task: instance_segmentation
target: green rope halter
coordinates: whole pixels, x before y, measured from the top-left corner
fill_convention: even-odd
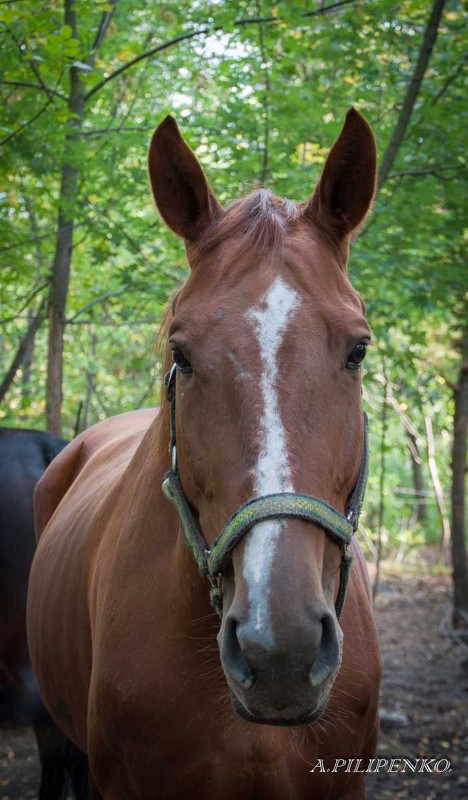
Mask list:
[[[237,510],[228,520],[210,549],[198,527],[180,482],[177,464],[175,421],[175,398],[176,364],[165,377],[166,395],[171,404],[170,417],[170,438],[171,468],[166,474],[162,486],[164,493],[176,508],[187,545],[198,566],[201,575],[209,578],[211,584],[210,597],[212,605],[221,618],[222,609],[221,578],[230,561],[233,550],[244,535],[256,524],[267,519],[294,518],[311,522],[319,526],[342,547],[339,587],[335,605],[336,615],[339,619],[344,604],[352,556],[348,548],[357,528],[368,476],[368,430],[367,415],[364,413],[364,445],[359,475],[347,506],[347,514],[343,515],[323,500],[312,496],[295,493],[280,493],[263,496],[249,501]]]

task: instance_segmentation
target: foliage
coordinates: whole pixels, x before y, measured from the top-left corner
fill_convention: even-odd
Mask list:
[[[173,112],[208,172],[215,191],[223,202],[251,188],[255,181],[265,182],[276,192],[302,201],[310,194],[348,107],[356,104],[375,129],[381,154],[388,143],[418,54],[430,6],[422,0],[348,0],[322,14],[324,3],[281,2],[178,2],[75,0],[79,35],[75,39],[59,1],[0,4],[1,76],[2,205],[0,211],[1,327],[0,367],[4,373],[49,280],[54,250],[65,137],[74,120],[67,103],[71,65],[79,70],[87,95],[81,139],[73,146],[72,163],[80,168],[79,190],[69,211],[76,221],[67,312],[64,409],[66,435],[72,435],[79,405],[84,403],[86,423],[156,400],[154,338],[165,304],[185,274],[184,250],[153,212],[146,173],[146,150],[151,131],[166,113]],[[376,344],[369,360],[367,385],[374,458],[367,517],[375,518],[378,499],[379,385],[374,380],[384,364],[399,400],[423,435],[423,413],[433,415],[442,482],[448,490],[449,431],[451,416],[449,382],[455,380],[456,354],[454,346],[466,309],[466,267],[462,254],[463,187],[466,163],[463,139],[467,114],[462,91],[464,58],[462,3],[451,0],[446,5],[434,53],[393,171],[377,198],[373,214],[353,249],[351,277],[365,298]],[[399,418],[391,410],[387,459],[385,525],[396,541],[412,516],[413,501],[395,493],[395,487],[411,486],[411,467]],[[14,383],[0,417],[6,425],[44,426],[46,327],[37,335],[31,375]],[[111,15],[110,26],[91,66],[87,63],[105,14]],[[432,505],[427,526],[429,538],[438,536],[438,515]],[[162,49],[126,68],[129,63],[156,47]]]

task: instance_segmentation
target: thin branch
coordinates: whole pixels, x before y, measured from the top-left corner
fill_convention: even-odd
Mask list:
[[[92,87],[85,96],[85,101],[89,100],[92,96],[110,81],[136,64],[183,41],[186,41],[197,37],[222,31],[222,26],[210,25],[189,33],[178,36],[162,44],[158,45],[135,57],[112,72]],[[302,14],[299,18],[306,18],[321,15],[348,5],[355,2],[357,0],[340,0],[340,1],[313,11]],[[233,23],[233,27],[238,27],[255,24],[264,23],[276,23],[281,21],[281,17],[269,16],[263,18],[255,17],[237,20]]]
[[[387,177],[387,180],[403,177],[412,176],[426,176],[430,175],[435,176],[442,172],[453,172],[455,171],[461,175],[466,175],[466,169],[457,165],[447,166],[438,166],[428,169],[421,169],[407,170],[390,173]]]
[[[113,133],[145,131],[152,130],[154,129],[154,122],[153,124],[145,126],[115,127],[113,128],[96,129],[82,132],[82,137],[89,137],[101,135],[104,135],[108,133]]]
[[[340,8],[355,2],[357,0],[339,0],[338,2],[301,14],[299,18],[308,18],[322,15]],[[268,16],[266,17],[259,16],[255,17],[250,17],[233,22],[235,27],[239,27],[252,24],[271,23],[280,22],[282,18],[278,16]]]
[[[95,56],[101,45],[105,37],[117,4],[117,0],[110,0],[109,5],[112,6],[111,10],[103,12],[103,16],[88,58],[88,63],[94,63]]]
[[[126,230],[124,226],[115,221],[112,221],[112,226],[107,225],[110,231],[112,227],[116,228],[127,241],[133,250],[134,253],[140,258],[145,265],[153,269],[154,265],[148,260],[142,251],[139,244]],[[163,268],[160,263],[158,266],[158,275],[166,277],[171,280],[174,280],[174,274]]]
[[[66,319],[65,322],[66,324],[70,324],[74,322],[76,318],[94,306],[103,302],[107,299],[118,296],[122,295],[126,290],[127,292],[127,287],[120,288],[122,289],[107,292],[95,298],[80,309],[71,317]]]
[[[437,36],[439,25],[446,0],[434,0],[431,14],[424,32],[423,39],[417,62],[407,89],[403,105],[389,143],[383,157],[379,171],[377,185],[379,190],[388,176],[392,167],[405,134],[424,77]]]
[[[259,23],[259,46],[261,58],[261,65],[263,69],[264,81],[263,105],[264,128],[262,154],[262,163],[259,181],[262,186],[265,184],[267,178],[269,165],[269,151],[270,121],[269,98],[271,90],[267,58],[264,35],[263,23]],[[256,1],[258,12],[260,12],[260,0]]]
[[[49,90],[44,82],[39,69],[33,56],[31,54],[31,58],[26,59],[29,67],[38,81],[43,90],[52,98],[54,90]],[[19,52],[22,59],[26,58],[21,42],[17,39],[12,31],[8,28],[8,32],[10,36],[14,42]]]
[[[45,281],[33,290],[28,296],[21,307],[16,314],[9,317],[5,318],[0,321],[0,325],[6,324],[19,318],[23,311],[28,307],[31,302],[42,290],[48,286],[49,282]]]
[[[137,400],[136,404],[136,408],[141,408],[148,398],[154,391],[155,384],[158,378],[158,371],[152,367],[150,377],[150,381],[147,388],[144,392]]]
[[[0,255],[28,244],[35,243],[44,239],[55,235],[56,231],[55,226],[50,232],[42,234],[39,236],[22,240],[18,242],[16,242],[1,249],[0,250]]]
[[[304,13],[302,16],[306,18],[317,16],[328,13],[332,11],[353,3],[356,0],[341,0],[334,3],[309,12]]]
[[[167,49],[182,41],[191,39],[198,36],[208,33],[213,32],[214,28],[209,27],[176,37],[141,54],[112,72],[92,87],[85,96],[85,103],[98,91],[105,85],[116,77],[124,72],[128,69],[141,61]]]
[[[158,318],[153,316],[139,319],[126,319],[118,321],[109,317],[105,319],[99,320],[91,318],[79,319],[72,322],[68,322],[69,325],[98,325],[104,327],[124,327],[133,326],[137,327],[141,325],[150,325],[154,326],[158,324]],[[24,314],[16,318],[27,321],[31,320],[29,316]]]
[[[46,110],[51,103],[53,99],[53,95],[50,95],[46,102],[36,114],[26,122],[19,127],[2,140],[0,142],[0,147],[6,144],[35,122]]]
[[[23,246],[41,241],[47,238],[57,235],[57,229],[55,225],[50,225],[50,229],[47,233],[43,233],[37,236],[25,239],[15,242],[0,249],[0,255]],[[74,229],[78,229],[98,221],[102,223],[103,221],[100,215],[104,215],[112,204],[112,197],[99,214],[93,217],[88,215],[75,224]],[[81,241],[74,243],[73,247],[75,247],[88,236],[87,232]],[[154,125],[150,127],[153,129]]]
[[[87,318],[83,320],[79,320],[68,324],[77,325],[87,325],[92,324],[107,327],[137,327],[141,325],[149,325],[153,326],[157,325],[158,320],[154,318],[146,318],[134,320],[115,321],[111,319],[107,320],[94,320],[90,318]]]
[[[36,84],[24,81],[12,81],[4,80],[0,85],[13,86],[31,88],[44,91],[50,96],[51,95],[58,97],[66,102],[67,100],[66,96],[55,90],[49,87],[44,84]]]
[[[442,87],[433,99],[431,105],[436,104],[440,98],[444,95],[448,88],[451,84],[463,71],[465,65],[468,59],[468,53],[465,53],[463,57],[452,74],[448,78]]]
[[[0,142],[0,147],[12,140],[16,136],[18,135],[32,124],[43,114],[54,98],[54,93],[49,93],[48,98],[45,104],[28,122],[24,123],[18,128],[6,137]],[[62,70],[54,88],[53,92],[56,92],[57,87],[60,83],[63,72]]]

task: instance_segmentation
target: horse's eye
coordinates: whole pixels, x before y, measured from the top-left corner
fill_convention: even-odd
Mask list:
[[[347,358],[346,364],[346,368],[350,370],[355,370],[359,369],[366,355],[367,349],[367,342],[361,342],[356,345],[349,354]]]
[[[179,347],[173,345],[172,350],[173,358],[175,363],[182,373],[192,373],[192,368],[190,362]]]

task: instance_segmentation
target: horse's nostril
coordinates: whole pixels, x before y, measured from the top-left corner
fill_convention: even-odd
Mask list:
[[[310,679],[313,686],[318,687],[322,685],[338,667],[340,658],[340,650],[337,632],[333,617],[328,611],[321,620],[322,632],[319,649],[310,674]]]
[[[242,652],[237,634],[238,623],[236,619],[228,615],[225,624],[221,650],[222,664],[225,669],[233,679],[245,689],[251,688],[253,681],[253,676],[248,664]]]

